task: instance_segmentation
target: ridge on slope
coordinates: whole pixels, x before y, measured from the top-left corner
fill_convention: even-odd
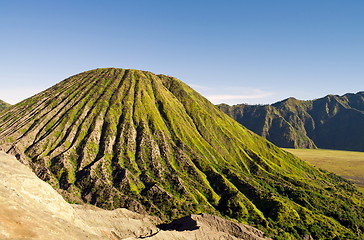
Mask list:
[[[180,81],[172,77],[134,70],[114,69],[98,69],[79,74],[69,78],[49,89],[6,110],[0,114],[0,144],[4,150],[17,156],[20,161],[30,166],[38,176],[52,184],[69,201],[90,203],[103,208],[111,209],[126,207],[135,211],[152,213],[164,219],[173,219],[193,213],[204,212],[236,219],[241,222],[251,224],[269,232],[277,238],[294,239],[310,234],[316,238],[359,238],[364,230],[363,197],[349,182],[335,175],[318,169],[300,160],[246,129],[219,110],[205,98]]]
[[[1,100],[0,101],[0,111],[1,111],[7,108],[8,107],[12,106],[11,105]]]
[[[280,147],[297,148],[318,148],[346,150],[364,151],[364,95],[360,92],[356,94],[346,94],[342,96],[330,95],[322,98],[309,101],[303,101],[292,98],[289,98],[271,105],[249,105],[241,104],[230,106],[223,104],[218,105],[218,108],[229,115],[244,126],[267,139]]]
[[[262,232],[252,227],[234,222],[210,215],[194,215],[177,220],[180,226],[194,226],[195,230],[178,232],[173,226],[168,225],[170,230],[166,231],[160,230],[155,226],[161,221],[156,217],[138,214],[125,209],[118,209],[111,211],[105,210],[89,205],[70,205],[48,184],[42,181],[27,167],[23,165],[12,156],[0,152],[0,239],[44,239],[49,240],[54,239],[59,240],[80,239],[130,239],[181,240],[208,239],[215,240],[223,238],[227,240],[243,239],[260,240],[267,239]]]

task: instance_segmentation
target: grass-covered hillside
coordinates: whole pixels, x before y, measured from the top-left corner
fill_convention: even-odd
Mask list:
[[[310,101],[303,101],[291,98],[276,103],[271,105],[248,105],[242,104],[231,106],[224,104],[217,106],[223,111],[232,117],[247,128],[264,137],[278,146],[292,148],[317,148],[347,150],[364,151],[364,92],[359,92],[355,94],[346,94],[342,96],[331,95],[318,99]]]
[[[4,150],[17,156],[19,160],[31,167],[38,176],[50,183],[69,201],[90,203],[106,209],[125,207],[135,211],[155,214],[166,220],[201,212],[210,213],[253,225],[267,232],[276,239],[301,239],[310,235],[316,239],[363,239],[364,221],[363,197],[352,184],[337,175],[318,169],[276,146],[245,128],[218,109],[194,90],[175,78],[143,71],[110,68],[94,70],[78,74],[63,81],[53,87],[6,110],[0,114],[0,144]]]
[[[11,106],[11,105],[1,100],[0,101],[0,111],[1,111],[5,109],[10,106]]]

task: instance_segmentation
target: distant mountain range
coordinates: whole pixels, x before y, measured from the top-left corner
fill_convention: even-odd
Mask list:
[[[349,93],[342,96],[332,95],[317,99],[308,101],[304,101],[291,98],[269,105],[252,105],[240,104],[232,106],[224,104],[218,105],[218,108],[229,115],[244,126],[267,139],[280,147],[297,148],[318,148],[347,150],[364,151],[364,92],[359,92],[355,94]]]
[[[11,106],[11,105],[1,100],[0,101],[0,111],[1,111],[5,109],[10,106]]]
[[[164,221],[203,212],[249,224],[267,233],[277,239],[362,239],[364,230],[364,200],[362,194],[348,181],[336,175],[317,168],[287,152],[249,130],[219,110],[204,97],[176,78],[137,70],[108,68],[88,71],[75,75],[40,93],[0,112],[0,147],[28,166],[42,179],[49,183],[70,202],[92,204],[105,209],[127,208],[136,212],[157,215]]]

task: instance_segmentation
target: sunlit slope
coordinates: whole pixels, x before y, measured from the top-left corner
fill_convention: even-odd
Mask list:
[[[290,152],[305,160],[318,167],[335,173],[352,181],[364,192],[364,152],[344,151],[335,150],[315,149],[284,149]]]
[[[205,212],[236,219],[259,227],[282,239],[297,238],[310,234],[314,237],[325,237],[330,239],[336,236],[358,238],[364,229],[362,197],[350,183],[334,174],[323,172],[275,146],[242,126],[220,111],[211,103],[185,84],[172,77],[134,70],[114,69],[98,69],[79,74],[69,78],[49,89],[6,110],[0,114],[0,142],[3,149],[15,155],[23,162],[31,166],[37,175],[52,184],[68,200],[74,202],[85,202],[109,209],[124,207],[140,212],[152,213],[169,220],[192,213]]]

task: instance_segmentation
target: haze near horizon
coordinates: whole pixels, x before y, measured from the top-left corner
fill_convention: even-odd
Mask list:
[[[364,3],[359,1],[310,1],[300,2],[282,1],[278,2],[264,1],[230,1],[224,4],[219,1],[211,1],[207,3],[192,1],[177,2],[163,1],[101,1],[73,1],[51,2],[43,0],[35,2],[16,1],[2,2],[0,12],[2,38],[0,62],[0,99],[13,104],[18,102],[51,86],[72,75],[95,68],[112,67],[139,69],[174,76],[188,84],[215,104],[220,103],[235,104],[242,103],[257,104],[272,103],[291,96],[302,100],[313,99],[331,94],[363,91],[364,35],[363,30],[364,16]]]

